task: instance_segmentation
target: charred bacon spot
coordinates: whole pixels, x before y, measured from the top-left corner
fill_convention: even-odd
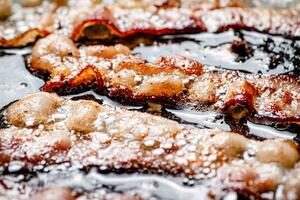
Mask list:
[[[229,106],[226,111],[226,113],[232,117],[232,118],[236,120],[240,120],[247,117],[248,114],[249,116],[249,111],[246,107],[245,105],[242,105],[238,103],[237,104]]]
[[[236,53],[239,57],[238,56],[237,61],[239,61],[243,62],[253,55],[253,50],[250,44],[248,43],[244,40],[239,39],[232,42],[230,49],[233,53]]]
[[[92,25],[94,26],[90,26],[84,29],[84,35],[88,38],[86,39],[101,40],[105,40],[110,38],[111,36],[110,31],[106,26],[100,25]]]

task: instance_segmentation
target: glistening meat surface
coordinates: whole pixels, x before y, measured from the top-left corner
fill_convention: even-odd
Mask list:
[[[142,6],[128,7],[117,4],[95,8],[91,13],[79,15],[74,22],[73,31],[71,38],[76,41],[81,38],[90,39],[107,39],[119,37],[123,38],[139,34],[152,35],[175,34],[182,33],[205,32],[221,32],[229,29],[240,30],[248,30],[262,32],[292,38],[298,38],[300,35],[300,16],[298,11],[292,10],[279,10],[267,8],[256,8],[246,7],[237,1],[227,1],[226,3],[219,1],[211,1],[199,3],[192,3],[183,1],[177,4],[172,4],[168,7],[164,6]]]
[[[44,37],[50,33],[59,32],[71,37],[73,30],[73,35],[75,34],[77,29],[81,29],[91,25],[91,22],[86,22],[78,27],[73,27],[83,18],[89,18],[89,13],[95,11],[95,15],[103,21],[105,21],[107,26],[112,26],[109,7],[115,8],[114,15],[121,14],[119,23],[128,23],[128,17],[132,18],[136,22],[132,22],[138,26],[132,26],[132,23],[129,23],[132,32],[143,24],[147,24],[152,27],[156,26],[152,31],[149,29],[148,34],[182,33],[193,32],[197,31],[197,24],[191,17],[191,8],[195,7],[199,9],[217,9],[221,7],[234,6],[238,6],[241,4],[234,0],[226,1],[224,4],[214,0],[199,1],[194,3],[192,6],[188,3],[184,3],[184,8],[179,7],[179,1],[165,0],[156,1],[155,3],[147,1],[119,1],[115,2],[109,1],[85,0],[49,1],[41,1],[37,0],[31,1],[21,1],[17,3],[10,0],[6,0],[0,3],[0,46],[5,48],[25,46],[36,41],[37,38]],[[96,28],[86,32],[92,39],[94,34],[98,39],[107,33],[103,28],[104,33]],[[136,19],[141,17],[140,14],[145,16],[144,22]],[[77,40],[79,36],[72,37]],[[157,25],[162,24],[164,25],[161,27]],[[150,18],[149,15],[155,15]]]
[[[4,0],[0,6],[0,47],[8,48],[15,47],[22,47],[35,42],[39,38],[54,32],[59,32],[65,35],[69,35],[71,31],[74,17],[96,6],[96,1],[90,0],[51,1],[38,1],[40,0],[13,2],[10,0]]]
[[[291,75],[264,75],[246,74],[238,72],[217,70],[204,66],[196,61],[180,56],[168,58],[163,56],[154,63],[150,63],[132,54],[128,48],[122,45],[108,46],[89,46],[77,48],[75,44],[65,36],[51,35],[37,42],[33,49],[32,55],[29,59],[29,69],[35,72],[49,74],[49,79],[42,89],[45,91],[66,94],[74,91],[85,90],[92,88],[104,93],[113,98],[134,104],[140,104],[147,101],[163,104],[170,107],[182,107],[200,110],[213,110],[227,113],[238,120],[246,116],[252,120],[261,123],[299,124],[300,95],[299,78]]]
[[[280,11],[272,9],[258,8],[250,8],[239,1],[234,0],[224,1],[208,0],[192,2],[187,1],[165,0],[155,2],[155,3],[147,1],[129,2],[118,1],[114,3],[105,1],[100,3],[94,0],[80,1],[74,1],[64,1],[63,6],[59,1],[55,3],[48,2],[30,5],[33,7],[21,6],[15,3],[12,5],[2,6],[2,13],[0,16],[0,46],[5,47],[15,47],[24,46],[36,41],[37,37],[44,37],[50,33],[56,32],[62,33],[77,42],[80,38],[105,40],[115,38],[124,38],[140,34],[149,35],[158,35],[188,33],[211,32],[221,32],[230,28],[238,30],[250,30],[263,32],[291,38],[295,38],[299,37],[299,25],[300,21],[298,12],[293,10],[285,11]]]
[[[279,140],[273,140],[257,141],[248,139],[238,134],[219,130],[199,129],[149,114],[101,105],[93,101],[85,100],[72,101],[61,98],[54,94],[40,92],[27,96],[9,106],[4,112],[4,117],[9,127],[0,130],[0,162],[4,167],[16,161],[24,162],[24,166],[27,170],[66,162],[73,166],[105,166],[108,170],[121,169],[128,171],[151,172],[156,174],[167,173],[179,176],[189,176],[203,180],[205,184],[214,183],[214,191],[230,190],[248,192],[259,195],[266,192],[276,192],[278,185],[283,185],[282,195],[299,195],[298,192],[300,179],[294,175],[299,169],[299,153],[295,144],[291,141]]]

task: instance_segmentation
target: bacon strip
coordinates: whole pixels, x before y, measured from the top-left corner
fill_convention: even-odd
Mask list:
[[[130,103],[142,104],[146,101],[154,102],[173,107],[183,107],[201,110],[209,109],[229,114],[238,120],[247,116],[252,120],[262,123],[268,123],[273,122],[286,124],[293,123],[298,124],[300,119],[299,113],[300,103],[300,85],[298,78],[290,75],[262,75],[246,74],[237,72],[216,70],[206,67],[195,61],[184,57],[161,58],[154,63],[149,63],[139,57],[133,56],[128,48],[122,45],[110,46],[90,46],[77,48],[73,42],[64,36],[52,35],[37,42],[33,49],[32,56],[29,60],[29,68],[33,71],[46,73],[50,75],[49,79],[43,87],[43,91],[65,94],[69,92],[93,88],[106,94],[111,97]]]
[[[200,19],[199,25],[202,27],[204,26],[208,32],[221,32],[229,29],[242,30],[252,30],[292,38],[300,38],[300,16],[298,11],[284,10],[267,9],[257,8],[222,8],[224,9],[210,11],[205,13],[201,12],[196,13],[197,19]]]
[[[54,3],[45,2],[41,5],[34,7],[22,7],[15,2],[12,7],[12,15],[0,22],[0,46],[5,47],[16,47],[25,46],[36,41],[37,38],[44,37],[50,33],[57,32],[70,36],[72,31],[73,22],[78,21],[78,17],[85,16],[93,10],[99,2],[91,0],[82,0],[78,1],[70,1],[66,6],[59,7]],[[121,1],[113,6],[114,8],[127,6],[126,10],[134,8],[132,11],[147,8],[150,13],[160,10],[158,14],[162,16],[161,20],[154,16],[151,20],[147,22],[147,16],[145,23],[156,23],[150,26],[155,26],[159,23],[163,23],[165,27],[160,30],[156,28],[152,30],[148,30],[148,34],[157,34],[178,33],[195,32],[197,29],[197,25],[194,20],[183,17],[189,15],[190,11],[187,9],[183,12],[174,7],[178,6],[178,1],[164,0],[162,1],[157,1],[156,4],[147,2],[148,1],[135,2]],[[236,6],[240,4],[234,0],[231,0],[224,4],[214,0],[207,0],[206,2],[198,3],[193,7],[211,9],[223,6]],[[96,18],[103,18],[102,21],[108,26],[115,26],[111,23],[110,12],[104,5],[111,5],[110,1],[101,3],[102,9],[95,11]],[[93,22],[86,22],[81,28],[85,27]],[[172,28],[174,23],[179,24],[176,28]],[[125,21],[127,24],[127,20],[126,16],[121,16]],[[176,16],[180,16],[180,23],[178,19]],[[72,33],[75,34],[78,28],[74,28],[77,29]],[[98,32],[97,38],[101,37]],[[116,10],[113,12],[118,12],[122,10]],[[91,31],[98,31],[100,30],[94,29]],[[61,0],[56,2],[60,4]],[[180,11],[180,15],[176,13]],[[160,21],[164,19],[164,23]],[[136,31],[132,30],[133,34]],[[129,36],[132,33],[128,32]],[[167,21],[172,20],[171,23]],[[141,21],[138,23],[144,23]]]
[[[151,35],[157,35],[181,33],[188,33],[199,32],[196,21],[192,17],[190,11],[176,8],[147,10],[138,8],[136,9],[125,9],[116,7],[110,8],[104,6],[97,9],[91,14],[85,15],[80,19],[76,19],[74,25],[73,33],[71,37],[75,42],[81,38],[79,37],[85,37],[89,39],[107,39],[113,37],[125,37],[140,33]]]
[[[0,46],[5,47],[17,47],[24,46],[35,41],[39,37],[44,37],[49,34],[52,30],[53,23],[53,19],[51,15],[54,9],[53,5],[47,4],[49,3],[45,3],[41,5],[34,8],[23,8],[19,5],[15,5],[11,8],[13,8],[13,14],[5,20],[0,22]]]
[[[60,7],[53,3],[45,2],[41,5],[34,7],[22,7],[15,2],[12,7],[12,15],[0,22],[0,46],[5,47],[16,47],[25,46],[36,41],[37,37],[44,37],[50,33],[57,32],[62,33],[67,36],[71,36],[72,29],[73,31],[73,38],[77,40],[80,35],[75,36],[77,31],[87,33],[89,37],[94,37],[99,38],[106,37],[106,28],[93,27],[91,31],[83,31],[87,26],[99,24],[103,24],[115,30],[118,35],[130,35],[136,32],[142,24],[149,27],[142,32],[155,35],[160,34],[177,33],[198,32],[197,23],[191,17],[191,6],[194,10],[203,9],[215,9],[220,7],[233,6],[238,6],[241,4],[234,0],[230,0],[225,3],[213,0],[209,0],[191,5],[188,3],[183,3],[184,6],[181,9],[177,8],[179,4],[178,1],[167,0],[157,1],[156,3],[144,1],[135,2],[121,1],[117,3],[102,2],[99,9],[95,9],[98,1],[88,0],[82,0],[78,1],[70,1],[67,5]],[[138,13],[144,15],[144,19],[129,25],[131,30],[124,32],[120,31],[113,22],[112,15],[119,15],[118,13],[122,15],[118,20],[119,26],[128,24],[127,17],[134,18],[131,20],[136,20],[141,17]],[[77,22],[85,16],[91,19],[78,26],[73,30],[73,26],[73,22]],[[92,10],[96,12],[90,17],[88,13]],[[108,7],[115,7],[114,14]],[[92,18],[98,19],[94,22]],[[154,17],[148,18],[151,14]],[[94,32],[96,30],[96,36]]]
[[[235,133],[218,130],[200,129],[185,125],[160,117],[144,113],[101,105],[93,101],[85,100],[72,101],[61,98],[54,94],[45,93],[41,92],[24,97],[7,108],[4,112],[5,121],[10,127],[0,130],[0,162],[4,167],[17,161],[24,163],[26,169],[68,162],[72,166],[105,166],[107,170],[121,169],[129,171],[152,172],[157,173],[161,172],[200,178],[209,182],[214,181],[221,188],[244,190],[259,194],[275,190],[279,184],[284,184],[285,174],[289,174],[298,169],[299,153],[295,144],[291,141],[275,140],[256,141],[248,139]],[[295,187],[291,185],[290,192]],[[299,183],[299,179],[294,180]]]
[[[138,34],[155,35],[187,33],[202,32],[218,32],[226,30],[230,28],[252,30],[281,35],[287,37],[299,37],[299,13],[291,11],[278,11],[267,9],[245,8],[245,6],[238,1],[234,0],[225,1],[209,0],[192,3],[183,1],[182,2],[167,0],[156,4],[147,2],[110,4],[104,3],[99,6],[97,6],[89,1],[79,1],[60,8],[53,4],[45,3],[40,6],[33,8],[22,8],[16,4],[13,8],[13,15],[7,19],[0,23],[0,46],[7,47],[13,47],[24,46],[35,41],[39,37],[45,37],[48,33],[59,32],[71,37],[75,42],[82,37],[92,39],[109,39],[115,37],[126,37]]]
[[[90,0],[78,0],[76,1],[70,1],[68,5],[60,7],[56,4],[52,2],[45,1],[40,5],[32,7],[23,7],[17,3],[13,3],[12,10],[12,15],[6,19],[2,21],[0,19],[0,46],[9,48],[10,47],[18,47],[25,46],[36,41],[40,37],[46,37],[49,33],[58,32],[67,35],[69,35],[71,31],[71,27],[74,17],[87,10],[95,6],[95,4],[92,4]],[[35,2],[26,2],[30,4]],[[60,3],[63,1],[59,1],[56,3]]]
[[[242,7],[243,5],[239,1],[233,0],[226,1],[210,0],[195,2],[178,1],[178,3],[170,3],[172,0],[168,0],[164,3],[158,4],[140,3],[133,6],[124,5],[120,3],[107,6],[102,6],[94,9],[92,13],[82,15],[75,20],[74,25],[73,33],[71,37],[74,41],[78,41],[82,36],[91,39],[105,39],[113,37],[127,37],[136,34],[160,35],[167,34],[189,33],[205,31],[206,30],[205,26],[201,26],[195,18],[194,13],[199,11],[201,12],[218,9],[225,7]]]
[[[260,8],[246,8],[234,1],[229,1],[222,6],[212,1],[209,3],[191,4],[182,2],[179,7],[163,8],[158,7],[150,9],[144,8],[125,8],[118,5],[106,6],[97,8],[90,14],[83,15],[75,20],[72,38],[75,42],[81,38],[96,39],[108,39],[114,37],[126,37],[138,34],[155,35],[183,33],[202,32],[221,32],[230,28],[238,30],[251,30],[293,38],[300,36],[300,14],[296,11],[282,11]]]

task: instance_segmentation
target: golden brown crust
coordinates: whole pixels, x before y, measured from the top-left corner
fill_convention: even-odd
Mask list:
[[[136,34],[158,35],[169,34],[188,33],[206,31],[205,27],[201,26],[198,21],[194,16],[194,12],[203,12],[216,9],[220,9],[226,7],[244,7],[244,4],[239,1],[234,0],[224,1],[215,0],[193,1],[177,1],[167,0],[160,3],[138,2],[128,5],[128,3],[123,4],[122,1],[116,4],[95,8],[93,12],[88,14],[82,15],[75,20],[73,32],[71,38],[76,41],[83,37],[90,39],[105,39],[113,37],[125,37]]]

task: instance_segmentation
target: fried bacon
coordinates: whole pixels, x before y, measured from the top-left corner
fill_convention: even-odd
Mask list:
[[[12,12],[13,14],[3,21],[0,21],[0,46],[7,47],[13,47],[24,46],[35,41],[39,37],[44,37],[49,34],[52,30],[53,20],[51,14],[53,9],[51,5],[44,3],[44,4],[35,8],[21,8],[20,5],[14,5],[12,8]]]
[[[70,1],[68,5],[60,7],[60,3],[66,2],[65,1],[43,2],[30,0],[32,1],[21,1],[22,6],[17,3],[13,3],[11,7],[11,12],[9,16],[4,16],[7,18],[0,21],[0,46],[5,47],[16,47],[25,46],[36,41],[36,39],[40,37],[44,37],[50,33],[55,32],[59,32],[64,34],[69,35],[71,31],[71,27],[74,17],[78,15],[79,13],[84,12],[88,9],[96,6],[89,0],[82,0]],[[5,11],[0,10],[0,20],[2,13]],[[9,9],[5,7],[1,7],[1,9]]]
[[[280,35],[285,37],[296,38],[300,37],[300,16],[298,11],[284,10],[267,9],[257,8],[224,8],[219,10],[213,10],[205,13],[201,12],[196,13],[196,18],[200,19],[199,23],[200,27],[206,27],[207,32],[221,32],[230,29],[241,30],[252,30],[271,34]]]
[[[50,33],[56,32],[62,33],[76,41],[81,38],[96,39],[110,39],[116,37],[126,37],[138,34],[154,35],[205,32],[218,32],[226,30],[230,28],[252,30],[281,35],[287,37],[299,37],[299,13],[291,11],[279,11],[268,9],[246,8],[245,5],[235,0],[222,1],[216,0],[210,0],[191,2],[168,0],[159,1],[155,3],[147,1],[128,2],[118,1],[118,3],[102,3],[97,7],[97,1],[85,1],[71,1],[68,4],[64,1],[57,1],[62,2],[67,5],[59,7],[56,3],[44,3],[35,7],[20,7],[20,5],[13,5],[12,15],[2,22],[0,22],[0,46],[7,47],[14,47],[23,46],[35,41],[37,37],[44,37]]]
[[[0,22],[0,46],[7,47],[14,47],[23,46],[30,43],[34,42],[38,37],[45,37],[48,33],[47,26],[46,22],[48,17],[46,14],[42,16],[39,14],[35,14],[31,7],[26,9],[22,9],[8,19],[4,22]],[[37,23],[36,18],[40,18],[41,16],[43,19]]]
[[[292,11],[258,8],[247,8],[235,1],[229,1],[222,4],[218,4],[219,1],[213,1],[197,4],[186,3],[182,1],[178,6],[165,8],[166,7],[139,7],[129,8],[118,5],[104,6],[96,8],[91,14],[82,15],[75,20],[72,38],[76,42],[79,38],[98,39],[106,39],[114,37],[126,37],[137,34],[155,35],[200,32],[221,32],[230,28],[238,30],[240,29],[251,30],[293,38],[300,36],[300,17],[298,11]]]
[[[75,41],[82,37],[85,37],[89,39],[105,39],[113,37],[125,37],[140,33],[144,34],[153,35],[189,33],[205,31],[205,26],[201,26],[197,19],[195,19],[194,14],[196,12],[201,12],[218,9],[226,7],[241,7],[244,5],[237,0],[221,1],[215,0],[193,1],[176,1],[168,0],[162,3],[152,4],[154,3],[136,3],[132,6],[126,2],[125,4],[119,3],[95,8],[93,12],[79,16],[74,22],[74,28],[71,38]]]
[[[71,36],[73,31],[73,37],[76,41],[80,36],[83,31],[90,39],[101,38],[105,38],[109,32],[107,28],[113,28],[116,33],[120,35],[130,35],[136,32],[140,32],[157,35],[158,34],[177,33],[198,32],[198,26],[195,20],[191,16],[191,7],[194,10],[202,10],[215,9],[228,6],[240,6],[241,4],[234,0],[227,1],[224,3],[221,1],[209,0],[191,3],[183,3],[180,7],[180,1],[164,0],[155,3],[147,1],[118,1],[118,3],[104,2],[97,8],[98,1],[92,0],[68,1],[54,1],[41,3],[41,1],[21,1],[22,6],[16,3],[11,6],[8,0],[6,4],[1,6],[0,19],[4,19],[0,24],[0,46],[5,47],[15,47],[24,46],[35,41],[39,37],[44,37],[50,33],[57,32],[62,33],[67,36]],[[125,26],[131,30],[124,32],[120,31],[120,26]],[[117,24],[112,23],[113,17],[118,17]],[[73,23],[79,23],[77,27],[73,28]],[[91,10],[95,10],[94,14],[90,15]],[[131,19],[132,23],[128,23],[128,17]],[[148,28],[142,28],[141,24]],[[113,7],[114,10],[108,9]]]
[[[216,181],[223,188],[231,189],[237,188],[257,193],[275,191],[279,184],[284,184],[284,176],[298,169],[299,153],[295,144],[291,141],[277,140],[254,141],[235,133],[218,130],[200,129],[178,123],[158,116],[102,105],[90,100],[79,100],[75,101],[63,99],[54,94],[40,92],[29,95],[9,106],[4,112],[4,117],[9,127],[0,130],[0,162],[3,167],[15,162],[23,162],[25,168],[32,169],[39,166],[45,166],[67,162],[75,166],[105,166],[108,170],[120,169],[132,171],[160,173],[162,172],[177,175],[191,176],[210,181]],[[295,184],[289,181],[288,187],[290,191],[295,190]],[[298,185],[300,180],[291,178]]]
[[[59,32],[68,35],[71,29],[70,24],[73,19],[74,15],[84,11],[85,9],[90,7],[90,0],[78,0],[72,3],[72,2],[67,6],[60,7],[55,3],[48,2],[48,1],[25,0],[18,3],[13,3],[11,7],[11,13],[6,19],[0,20],[0,46],[5,47],[20,47],[25,46],[36,41],[40,37],[44,37],[53,32]],[[1,13],[0,16],[1,19]]]
[[[182,107],[203,110],[209,109],[228,114],[238,120],[247,116],[251,119],[263,123],[273,122],[299,124],[300,90],[298,77],[287,75],[262,75],[246,74],[238,72],[215,70],[204,66],[196,61],[180,56],[168,58],[163,56],[154,63],[150,63],[132,54],[128,48],[122,45],[108,46],[89,46],[77,48],[75,44],[67,37],[56,35],[51,35],[46,38],[39,40],[33,48],[32,55],[29,59],[29,67],[32,71],[50,74],[48,82],[43,86],[43,91],[55,92],[63,94],[78,90],[93,88],[113,98],[120,99],[127,103],[142,104],[146,101],[163,104],[170,107]]]

